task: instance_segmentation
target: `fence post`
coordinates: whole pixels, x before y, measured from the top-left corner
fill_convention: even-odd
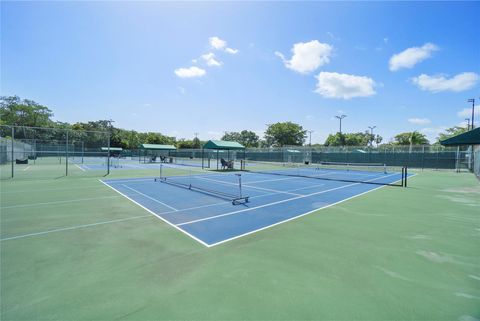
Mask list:
[[[111,174],[110,173],[110,135],[111,135],[109,132],[108,139],[108,147],[107,164],[107,175]]]
[[[15,126],[12,126],[11,131],[11,176],[13,179],[14,175],[14,138]]]
[[[456,167],[456,171],[457,173],[460,172],[460,146],[457,146],[456,156],[455,167]]]
[[[68,129],[66,131],[66,148],[65,152],[67,153],[65,153],[66,159],[66,176],[68,176],[68,155],[69,151],[68,144],[69,144]]]

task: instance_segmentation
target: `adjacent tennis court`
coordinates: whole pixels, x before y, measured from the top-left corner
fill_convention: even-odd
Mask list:
[[[388,172],[382,165],[328,164],[328,169],[316,165],[298,166],[259,164],[252,163],[256,171],[231,174],[211,174],[188,170],[179,171],[175,168],[177,176],[169,176],[157,178],[124,179],[102,180],[105,184],[167,223],[206,246],[213,246],[305,215],[315,211],[363,194],[383,186],[403,182],[403,173],[394,171]]]

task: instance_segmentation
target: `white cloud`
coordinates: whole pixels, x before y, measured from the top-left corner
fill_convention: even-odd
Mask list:
[[[227,42],[215,36],[214,37],[210,37],[209,40],[210,45],[215,49],[219,50],[225,48],[227,44]]]
[[[396,71],[402,68],[412,68],[418,63],[430,57],[434,51],[438,51],[438,47],[434,44],[430,43],[426,43],[421,47],[412,47],[405,50],[397,54],[394,54],[390,59],[389,63],[389,67],[391,71]]]
[[[185,68],[179,68],[174,71],[177,76],[181,78],[188,78],[201,77],[205,75],[206,73],[207,72],[203,69],[199,68],[195,66],[191,66],[193,67]]]
[[[227,53],[234,54],[238,53],[239,50],[237,49],[230,48],[226,48],[225,50]]]
[[[386,36],[383,40],[384,43],[387,44],[389,40],[388,36],[387,38]]]
[[[464,108],[464,109],[460,111],[457,113],[458,117],[471,118],[471,114],[472,112],[471,108]],[[476,105],[477,108],[475,109],[474,116],[476,116],[480,117],[480,107],[479,109]]]
[[[238,49],[227,47],[227,41],[223,40],[216,36],[209,38],[209,42],[212,48],[216,49],[217,50],[222,50],[230,54],[234,54],[238,53]]]
[[[414,124],[419,125],[423,125],[430,124],[431,122],[431,120],[426,118],[412,118],[408,119],[408,122]]]
[[[337,73],[333,72],[320,72],[316,78],[318,79],[317,87],[315,91],[316,92],[326,98],[335,98],[348,99],[356,97],[365,97],[374,95],[376,93],[374,89],[375,85],[374,80],[368,77]]]
[[[439,134],[446,131],[445,130],[449,128],[446,126],[440,126],[436,127],[429,127],[421,129],[420,132],[426,135],[428,140],[431,142],[435,141]]]
[[[435,92],[448,91],[459,92],[464,91],[470,89],[475,86],[479,78],[478,74],[471,72],[464,72],[455,76],[451,78],[447,78],[443,75],[438,75],[430,76],[425,74],[421,74],[420,76],[412,78],[412,82],[418,87],[422,90],[437,93]]]
[[[311,115],[307,115],[304,117],[308,120],[312,120],[315,119],[315,116]]]
[[[208,66],[221,66],[222,64],[221,62],[217,60],[214,53],[208,53],[201,56],[201,58],[205,61]]]
[[[321,43],[317,40],[304,43],[296,43],[291,50],[292,54],[293,54],[290,60],[285,59],[284,55],[279,52],[275,52],[275,55],[281,58],[286,67],[300,73],[305,74],[315,71],[319,67],[329,63],[333,48],[331,45],[325,43]]]

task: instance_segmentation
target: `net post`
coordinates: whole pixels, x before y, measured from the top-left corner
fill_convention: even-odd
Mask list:
[[[405,166],[405,176],[404,180],[405,184],[404,182],[404,187],[407,187],[407,182],[408,172],[408,168],[409,167]]]
[[[15,126],[12,126],[11,129],[11,176],[13,179],[14,175],[14,138]]]
[[[404,187],[405,185],[405,166],[402,166],[401,181],[401,186]]]

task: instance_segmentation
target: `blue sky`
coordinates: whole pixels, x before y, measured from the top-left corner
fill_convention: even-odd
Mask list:
[[[400,3],[378,2],[314,2],[298,3],[250,2],[246,3],[188,2],[177,3],[143,2],[1,2],[1,94],[32,99],[53,109],[56,120],[71,122],[113,118],[119,128],[154,131],[173,136],[191,138],[197,131],[201,139],[219,138],[224,131],[252,130],[262,135],[266,124],[282,121],[294,121],[313,131],[312,142],[321,144],[329,134],[338,130],[338,123],[333,116],[340,113],[348,115],[343,124],[344,132],[363,131],[370,125],[387,140],[402,131],[420,130],[433,140],[442,129],[464,122],[468,98],[476,98],[480,106],[480,45],[479,2],[412,2]]]

